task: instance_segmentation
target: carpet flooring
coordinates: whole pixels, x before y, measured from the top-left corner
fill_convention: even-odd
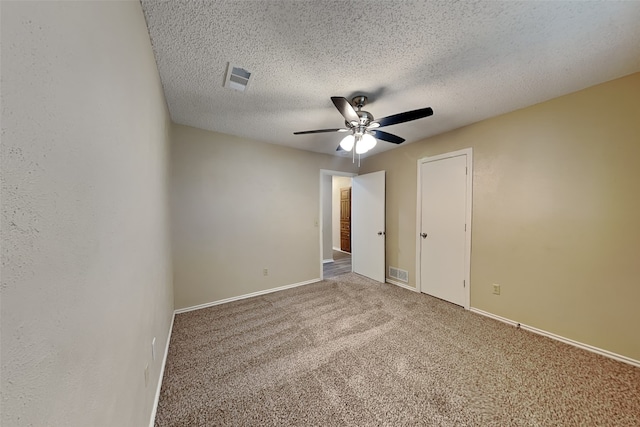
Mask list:
[[[640,426],[640,369],[492,320],[431,297],[348,273],[322,282],[176,315],[155,423],[156,426],[572,426]]]

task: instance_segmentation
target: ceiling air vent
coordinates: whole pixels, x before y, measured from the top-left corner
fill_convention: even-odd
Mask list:
[[[243,68],[235,66],[229,62],[224,87],[232,89],[242,92],[244,92],[248,87],[252,73]]]

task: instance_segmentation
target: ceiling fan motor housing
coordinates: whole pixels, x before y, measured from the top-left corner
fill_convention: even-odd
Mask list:
[[[345,125],[348,127],[358,127],[360,126],[365,127],[369,125],[374,119],[373,115],[370,113],[366,111],[359,110],[355,112],[357,113],[359,117],[359,121],[358,123],[345,121]]]

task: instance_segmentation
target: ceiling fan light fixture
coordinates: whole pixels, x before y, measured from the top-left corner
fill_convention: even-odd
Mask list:
[[[366,133],[361,136],[356,145],[356,154],[363,154],[374,148],[377,143],[376,139],[371,135]]]
[[[355,138],[353,134],[348,134],[350,135],[345,136],[340,143],[340,147],[344,150],[346,151],[350,151],[353,147],[355,142]]]

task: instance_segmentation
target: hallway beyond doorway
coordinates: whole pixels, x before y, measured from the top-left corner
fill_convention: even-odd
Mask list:
[[[323,265],[323,275],[324,279],[325,279],[348,273],[352,271],[351,258],[351,254],[341,251],[333,250],[333,262],[330,262]]]

